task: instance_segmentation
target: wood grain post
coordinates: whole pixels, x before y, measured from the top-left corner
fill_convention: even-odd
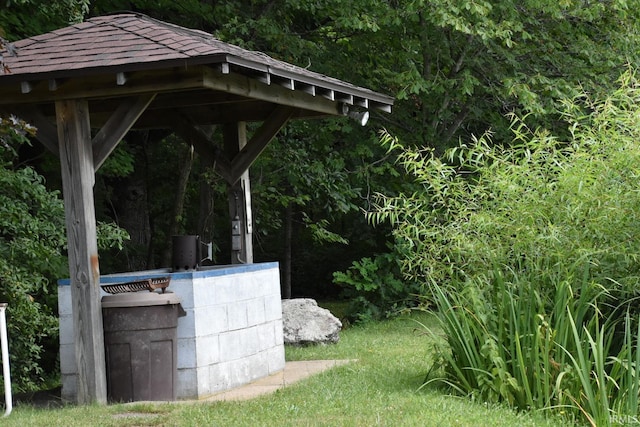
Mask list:
[[[240,221],[239,230],[240,249],[234,249],[232,242],[231,258],[231,263],[236,264],[245,263],[249,264],[253,262],[252,231],[251,192],[248,167],[243,172],[237,182],[229,183],[228,192],[229,209],[230,217],[232,221],[236,218]],[[234,158],[247,143],[246,130],[246,122],[238,122],[231,124],[225,125],[223,129],[223,136],[225,153],[230,158]],[[232,234],[232,241],[234,237]]]
[[[93,191],[95,176],[88,103],[82,100],[56,101],[56,113],[68,242],[68,255],[69,261],[77,374],[77,404],[105,403],[107,399],[104,341],[99,284],[100,279],[97,244],[95,211]]]

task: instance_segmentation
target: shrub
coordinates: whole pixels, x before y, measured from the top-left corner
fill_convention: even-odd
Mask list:
[[[7,317],[12,373],[12,377],[19,388],[31,388],[42,381],[44,373],[41,361],[46,340],[57,337],[56,294],[55,278],[65,277],[66,259],[61,255],[65,244],[64,227],[64,206],[55,193],[49,193],[43,185],[43,180],[30,168],[15,170],[0,166],[0,186],[3,190],[0,196],[0,281],[0,300],[8,302]]]
[[[27,125],[15,119],[5,120],[0,119],[0,220],[0,301],[8,303],[7,322],[12,383],[19,392],[40,388],[45,380],[55,380],[58,372],[57,360],[58,348],[57,279],[68,277],[68,264],[65,254],[66,244],[64,207],[58,192],[48,190],[42,177],[31,167],[14,167],[18,145],[26,142],[26,135],[31,132]],[[100,247],[119,246],[127,235],[113,224],[99,224]]]
[[[333,272],[334,283],[343,287],[343,297],[350,301],[347,313],[347,318],[356,323],[390,317],[409,308],[417,306],[420,302],[420,296],[424,291],[419,282],[405,280],[402,276],[397,254],[393,253],[385,253],[370,257],[366,257],[354,262],[346,272]]]
[[[521,408],[540,408],[564,410],[591,423],[605,426],[615,417],[635,417],[637,413],[637,385],[630,393],[619,386],[637,379],[637,318],[624,308],[637,306],[640,240],[640,193],[637,185],[640,174],[640,84],[631,70],[621,77],[619,89],[603,100],[590,100],[587,95],[566,102],[563,112],[570,136],[563,140],[542,129],[529,129],[523,120],[512,116],[513,142],[503,145],[492,142],[490,133],[448,151],[443,158],[437,158],[428,151],[403,148],[396,139],[385,133],[381,140],[391,150],[399,151],[398,160],[422,188],[416,192],[395,197],[380,197],[378,208],[369,216],[374,222],[388,220],[394,225],[394,234],[407,255],[401,263],[407,277],[427,282],[444,326],[450,353],[445,353],[447,381],[456,388],[488,400],[505,401]]]

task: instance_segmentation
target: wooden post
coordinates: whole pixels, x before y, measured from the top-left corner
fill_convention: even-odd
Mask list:
[[[93,189],[95,176],[88,103],[82,100],[56,101],[56,113],[68,242],[68,251],[70,274],[76,361],[77,367],[77,400],[78,404],[106,403],[106,374],[103,329],[99,284],[99,269]]]
[[[251,193],[249,175],[249,171],[247,168],[242,174],[239,180],[234,183],[229,183],[228,193],[229,209],[230,217],[232,221],[232,238],[231,264],[246,263],[253,263],[252,230]],[[233,159],[247,143],[246,130],[246,122],[240,122],[226,125],[223,130],[224,147],[227,157]]]

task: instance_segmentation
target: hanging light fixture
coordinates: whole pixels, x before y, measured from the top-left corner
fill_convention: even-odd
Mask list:
[[[347,116],[359,123],[361,126],[365,126],[367,124],[369,117],[369,111],[350,111],[348,104],[342,104],[342,114]]]
[[[368,111],[360,112],[354,111],[348,113],[348,116],[359,123],[361,126],[365,126],[367,124],[369,117],[369,113]]]

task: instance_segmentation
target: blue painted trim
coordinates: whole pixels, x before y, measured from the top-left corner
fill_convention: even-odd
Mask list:
[[[170,269],[162,269],[133,272],[121,273],[106,275],[100,277],[100,284],[110,284],[123,283],[142,279],[164,277],[169,276],[173,279],[190,279],[221,276],[259,271],[271,269],[280,267],[278,262],[267,262],[265,263],[227,265],[204,267],[198,270],[177,272],[171,272]],[[70,285],[70,278],[58,280],[58,286],[66,286]]]

